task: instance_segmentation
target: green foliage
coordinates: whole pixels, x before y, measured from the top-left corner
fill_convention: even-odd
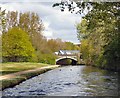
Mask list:
[[[10,29],[8,32],[3,34],[2,37],[2,51],[3,49],[2,53],[3,57],[3,61],[12,61],[16,62],[19,61],[17,62],[22,61],[31,61],[34,56],[35,56],[34,52],[34,48],[33,48],[29,38],[28,34],[21,29],[17,27],[13,27],[15,28]]]
[[[61,50],[59,49],[66,50],[79,50],[79,47],[70,42],[64,42],[60,39],[55,39],[47,40],[42,34],[43,29],[44,31],[44,27],[42,21],[38,15],[39,14],[33,13],[35,12],[29,13],[31,12],[20,13],[12,11],[9,11],[3,15],[6,20],[5,27],[4,25],[5,29],[3,33],[2,31],[3,47],[3,51],[2,55],[3,59],[3,62],[13,61],[17,62],[18,61],[30,61],[46,63],[51,64],[55,64],[55,61],[56,57],[54,54],[54,52]],[[22,28],[22,30],[20,29],[18,28]]]
[[[5,79],[0,81],[0,85],[1,83],[0,87],[2,90],[8,88],[12,87],[19,84],[20,83],[24,81],[25,81],[25,80],[38,75],[50,70],[54,69],[55,68],[59,66],[54,66],[56,67],[45,68],[41,70],[37,70],[29,72],[19,75],[13,77],[9,79]],[[39,64],[40,63],[35,63],[35,65]],[[20,62],[19,64],[21,64]],[[31,64],[33,64],[32,62]]]
[[[17,76],[17,77],[10,79],[1,80],[0,83],[2,84],[1,87],[3,89],[7,88],[12,87],[22,82],[23,81],[27,80],[26,79],[25,77]]]
[[[3,75],[11,73],[23,71],[28,70],[30,70],[43,67],[48,66],[50,65],[46,64],[40,63],[26,62],[8,62],[6,63],[2,63],[1,65],[2,69],[1,67],[0,71],[2,74]]]
[[[1,6],[0,9],[0,26],[1,34],[3,30],[4,32],[6,20],[5,17],[5,10],[2,11]]]
[[[109,3],[104,2],[100,3],[93,3],[93,10],[88,13],[84,18],[81,23],[77,25],[78,37],[81,41],[81,51],[84,59],[87,65],[88,64],[96,66],[103,68],[114,70],[118,70],[117,69],[120,65],[120,54],[119,49],[120,51],[120,46],[119,42],[120,42],[119,21],[119,9],[120,3]]]
[[[47,54],[43,54],[41,53],[38,57],[38,62],[42,63],[51,64],[55,64],[56,55],[55,57],[55,55],[51,53]]]
[[[80,47],[70,42],[65,42],[65,49],[68,50],[79,50]]]
[[[13,11],[8,11],[5,16],[6,21],[7,19],[5,26],[5,32],[2,33],[8,32],[8,30],[13,28],[17,26],[18,27],[23,29],[21,30],[23,30],[27,33],[30,38],[30,42],[31,42],[33,47],[35,50],[36,51],[43,51],[41,50],[43,46],[45,41],[44,42],[44,38],[41,33],[43,29],[44,29],[43,24],[41,20],[38,15],[39,14],[33,13],[35,12],[29,13],[31,12],[20,13]],[[37,61],[37,57],[35,56],[33,59],[33,61]]]
[[[90,10],[90,3],[92,3],[88,1],[90,0],[82,0],[82,2],[78,0],[60,0],[62,1],[58,3],[58,2],[53,4],[52,8],[53,7],[59,7],[61,11],[62,12],[66,10],[66,8],[69,12],[79,14],[86,14],[84,13],[86,9],[89,10]],[[95,0],[95,2],[96,2],[96,1]],[[74,4],[75,3],[77,4]]]

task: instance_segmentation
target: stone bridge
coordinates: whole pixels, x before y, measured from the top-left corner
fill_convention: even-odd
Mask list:
[[[56,64],[61,65],[76,65],[78,61],[78,59],[80,55],[79,56],[80,52],[77,50],[60,50],[57,54],[56,52],[57,57],[56,61],[55,59]]]

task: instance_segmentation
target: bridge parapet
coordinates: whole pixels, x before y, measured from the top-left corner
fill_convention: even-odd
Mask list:
[[[57,56],[57,58],[66,58],[64,57],[69,58],[76,58],[77,60],[77,56]]]

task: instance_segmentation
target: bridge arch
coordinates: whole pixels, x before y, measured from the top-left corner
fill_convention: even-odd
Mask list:
[[[61,65],[76,65],[77,63],[77,59],[72,57],[63,57],[56,59],[56,62],[55,60],[56,64]],[[71,60],[72,61],[68,63],[67,60]]]

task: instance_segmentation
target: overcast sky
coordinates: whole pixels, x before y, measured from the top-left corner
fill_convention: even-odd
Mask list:
[[[78,14],[71,14],[71,13],[67,11],[63,12],[61,12],[59,8],[53,8],[52,6],[55,2],[59,2],[62,0],[4,0],[6,1],[0,0],[0,8],[1,6],[3,10],[4,9],[12,11],[17,11],[15,10],[22,12],[24,12],[29,11],[38,13],[38,14],[42,20],[45,27],[45,31],[43,31],[43,33],[48,39],[55,38],[60,38],[64,41],[69,41],[75,43],[79,43],[79,40],[77,38],[77,34],[75,25],[81,21],[81,16]]]

